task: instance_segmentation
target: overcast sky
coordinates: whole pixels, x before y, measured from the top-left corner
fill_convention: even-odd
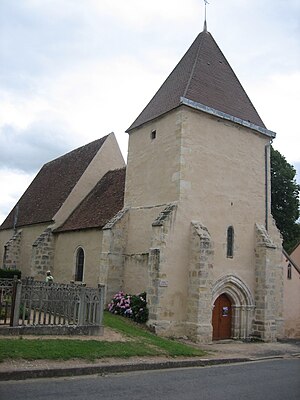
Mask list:
[[[1,223],[43,164],[73,149],[114,131],[125,159],[127,155],[127,135],[125,131],[142,110],[203,28],[204,0],[151,0],[0,0],[0,219]],[[298,180],[300,184],[300,134],[299,130],[300,88],[300,0],[211,0],[207,10],[208,29],[212,34],[237,75],[268,129],[278,132],[274,145],[298,171]]]

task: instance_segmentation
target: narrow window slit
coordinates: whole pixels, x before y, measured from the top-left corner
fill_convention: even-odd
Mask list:
[[[234,230],[232,226],[229,226],[227,230],[227,257],[229,258],[233,258],[233,254],[234,238]]]

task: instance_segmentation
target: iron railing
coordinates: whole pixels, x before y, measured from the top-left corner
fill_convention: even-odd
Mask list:
[[[28,278],[21,280],[15,279],[0,279],[0,324],[14,326],[35,326],[100,326],[102,323],[104,300],[104,286],[99,284],[97,288],[88,288],[83,285],[51,283],[36,281],[32,278]]]

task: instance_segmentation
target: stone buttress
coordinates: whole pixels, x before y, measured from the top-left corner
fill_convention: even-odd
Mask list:
[[[282,328],[283,324],[282,320],[283,294],[283,278],[281,258],[281,245],[279,235],[275,236],[275,228],[272,236],[277,242],[273,241],[271,237],[264,226],[256,224],[256,237],[255,260],[255,273],[256,277],[255,298],[255,318],[253,326],[253,335],[258,338],[264,341],[273,341],[282,336]]]

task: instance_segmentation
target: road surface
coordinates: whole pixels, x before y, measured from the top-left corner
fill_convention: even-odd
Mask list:
[[[207,367],[123,373],[104,376],[93,376],[70,378],[57,378],[2,382],[0,384],[0,400],[41,400],[97,400],[101,399],[110,400],[205,400],[242,400],[246,399],[257,400],[300,400],[300,359],[294,359],[283,359]]]

